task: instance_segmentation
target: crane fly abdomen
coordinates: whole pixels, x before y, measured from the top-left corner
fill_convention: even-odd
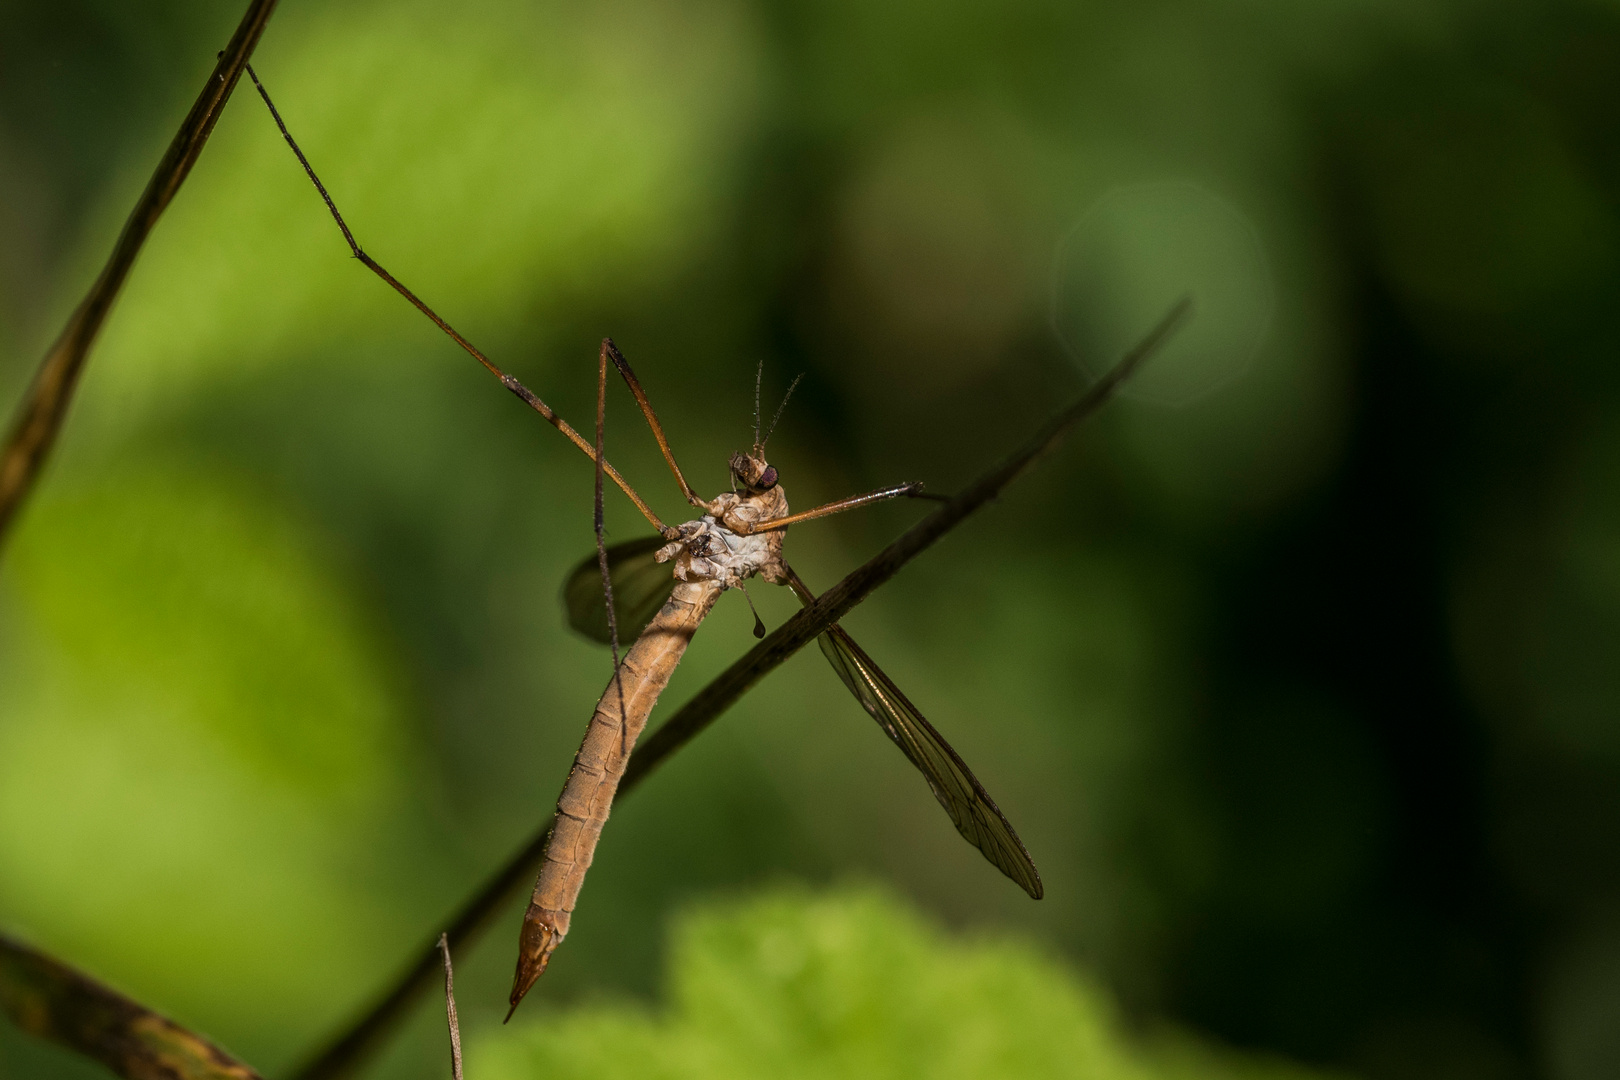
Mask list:
[[[544,970],[551,955],[568,932],[572,912],[633,747],[699,625],[724,591],[757,574],[773,581],[786,580],[781,557],[782,531],[774,530],[742,535],[737,532],[787,515],[786,495],[774,482],[768,489],[719,495],[711,504],[715,513],[679,526],[679,537],[657,550],[658,563],[673,562],[674,591],[636,640],[600,698],[560,796],[542,865],[524,920],[510,1004],[513,1010]]]
[[[621,731],[618,691],[612,679],[597,706],[557,804],[557,811],[541,869],[523,925],[517,969],[511,998],[513,1007],[544,970],[552,952],[567,934],[571,915],[632,748],[703,618],[708,614],[724,588],[718,581],[681,582],[629,651],[622,664],[625,712]]]

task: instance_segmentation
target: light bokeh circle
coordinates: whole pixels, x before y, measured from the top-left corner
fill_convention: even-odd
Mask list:
[[[1200,184],[1176,181],[1141,184],[1112,189],[1085,212],[1060,242],[1053,271],[1052,325],[1067,351],[1090,376],[1099,377],[1147,333],[1182,296],[1192,296],[1193,316],[1131,381],[1124,394],[1167,405],[1186,405],[1242,375],[1265,343],[1275,304],[1275,287],[1256,229],[1234,205]]]

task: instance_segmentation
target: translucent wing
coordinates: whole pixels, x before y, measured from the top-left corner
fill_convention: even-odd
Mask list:
[[[615,611],[622,647],[634,641],[672,593],[675,583],[671,566],[654,562],[654,554],[665,542],[661,537],[653,536],[612,545],[606,549],[615,602]],[[561,597],[569,626],[588,638],[605,645],[610,641],[606,607],[597,555],[593,553],[575,567],[566,580]]]
[[[1044,888],[1032,859],[1013,828],[962,759],[886,675],[836,623],[818,639],[823,653],[860,703],[918,769],[962,836],[1033,898],[1040,899]]]

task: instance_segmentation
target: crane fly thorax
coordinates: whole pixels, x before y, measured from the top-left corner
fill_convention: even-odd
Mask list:
[[[679,537],[662,547],[654,556],[659,563],[674,560],[674,576],[681,581],[715,580],[727,588],[737,587],[748,578],[758,575],[773,583],[781,584],[787,579],[780,556],[785,529],[750,532],[751,528],[788,515],[788,503],[782,488],[777,484],[775,472],[758,459],[738,455],[733,460],[733,475],[745,485],[742,492],[726,492],[716,497],[710,504],[714,512],[678,526]],[[739,471],[738,458],[760,467],[746,472]],[[756,487],[761,474],[769,481],[769,487]]]

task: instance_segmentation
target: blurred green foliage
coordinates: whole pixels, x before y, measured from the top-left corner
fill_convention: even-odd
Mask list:
[[[641,373],[693,483],[712,492],[750,429],[754,365],[763,358],[768,402],[808,372],[769,449],[796,508],[908,478],[951,492],[1068,398],[1184,284],[1203,313],[1137,392],[854,613],[848,627],[971,763],[1030,846],[1048,886],[1034,905],[962,844],[920,782],[812,651],[785,666],[615,812],[570,937],[528,1011],[685,984],[658,959],[665,916],[696,898],[777,881],[879,877],[952,928],[1009,928],[1082,966],[1129,1018],[1383,1080],[1595,1080],[1620,1072],[1620,384],[1613,300],[1620,285],[1620,13],[1603,0],[1073,3],[472,0],[463,4],[283,1],[254,62],[368,251],[574,422],[591,416],[596,343],[611,333]],[[141,260],[94,357],[55,459],[0,560],[0,923],[206,1032],[274,1076],[370,996],[548,811],[607,670],[604,654],[564,631],[556,591],[591,543],[591,474],[581,457],[354,262],[257,100],[238,96]],[[87,282],[240,11],[200,0],[0,0],[0,396],[12,401]],[[919,514],[904,504],[794,528],[788,553],[812,585],[825,588]],[[517,911],[461,963],[463,1018],[475,1042],[500,1019]],[[669,519],[683,508],[625,394],[613,392],[608,453]],[[678,703],[752,643],[746,607],[731,598],[700,633],[668,694]],[[437,1011],[424,1009],[377,1075],[441,1075]],[[0,1076],[82,1076],[76,1063],[0,1030]],[[622,540],[645,529],[622,499],[609,499],[609,531]],[[763,588],[753,596],[773,625],[796,605]]]
[[[802,891],[769,890],[745,901],[708,905],[681,914],[673,929],[666,1006],[655,1012],[636,1004],[597,1003],[488,1035],[468,1048],[468,1074],[490,1080],[618,1078],[747,1077],[1005,1077],[1116,1080],[1305,1080],[1317,1074],[1276,1061],[1212,1051],[1183,1036],[1163,1032],[1138,1047],[1121,1026],[1105,991],[1086,983],[1027,943],[1005,940],[967,940],[944,934],[883,891],[849,889],[814,897]]]

